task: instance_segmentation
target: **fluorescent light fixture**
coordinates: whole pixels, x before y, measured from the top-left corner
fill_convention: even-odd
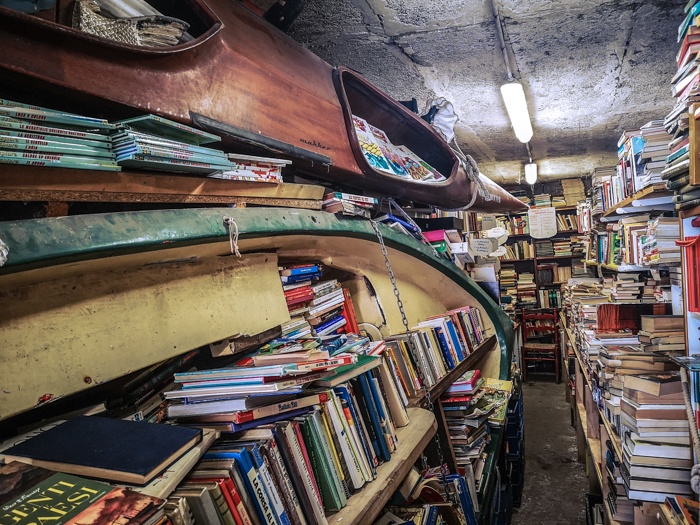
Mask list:
[[[533,135],[533,131],[524,91],[522,85],[517,82],[511,82],[501,86],[501,93],[516,136],[518,140],[524,143],[529,142]]]
[[[525,179],[528,184],[532,185],[536,183],[537,179],[537,165],[534,163],[529,163],[524,166],[525,175]]]

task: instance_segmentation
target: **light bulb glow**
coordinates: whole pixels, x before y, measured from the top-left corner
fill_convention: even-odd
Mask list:
[[[527,183],[531,185],[536,183],[537,179],[537,166],[535,163],[525,164],[524,170],[525,172],[525,179]]]
[[[501,93],[515,134],[518,140],[524,143],[529,142],[533,135],[533,131],[526,99],[522,84],[515,82],[511,82],[501,86]]]

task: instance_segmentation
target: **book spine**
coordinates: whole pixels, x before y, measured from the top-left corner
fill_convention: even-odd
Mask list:
[[[398,446],[398,439],[393,421],[387,405],[386,395],[382,387],[379,377],[379,372],[376,370],[372,370],[367,373],[369,383],[375,398],[378,402],[378,409],[380,410],[380,414],[383,413],[386,424],[385,434],[387,437],[387,445],[392,454]]]
[[[347,502],[347,486],[344,486],[342,475],[342,469],[334,456],[332,448],[332,442],[329,442],[320,410],[315,410],[309,417],[310,424],[312,425],[312,434],[317,440],[321,461],[326,465],[331,480],[335,488],[335,492],[338,496],[339,504],[342,508]]]
[[[349,431],[347,424],[343,424],[344,415],[341,418],[335,395],[331,395],[328,402],[324,406],[330,420],[330,424],[337,439],[340,454],[346,465],[348,477],[352,483],[352,487],[357,490],[364,485],[364,479],[357,452],[349,436]]]
[[[438,341],[439,346],[443,356],[447,365],[450,370],[454,369],[456,365],[452,356],[452,354],[444,332],[441,327],[433,327],[434,332]]]
[[[272,466],[274,472],[282,495],[286,502],[289,515],[295,525],[306,525],[306,521],[303,514],[297,494],[282,458],[275,438],[271,438],[268,442],[266,449],[269,456],[269,461]]]
[[[370,470],[373,480],[376,476],[376,468],[379,464],[373,448],[368,434],[366,433],[355,406],[348,385],[335,389],[340,397],[342,405],[346,418],[355,430],[356,439],[360,445],[360,449],[363,453],[363,456],[366,460]]]
[[[218,482],[209,489],[212,499],[217,506],[217,508],[221,517],[221,520],[224,525],[238,525],[232,513],[233,508],[230,507],[225,495],[225,489],[222,488],[222,482]]]
[[[240,424],[282,413],[301,408],[307,407],[327,401],[327,393],[318,393],[320,394],[305,397],[300,399],[295,399],[251,410],[236,413],[235,418],[235,422]]]
[[[369,416],[369,424],[374,430],[377,446],[377,455],[382,457],[386,461],[390,461],[391,457],[390,447],[388,443],[391,439],[390,433],[388,432],[386,418],[384,414],[381,410],[380,404],[375,396],[372,388],[369,373],[365,374],[361,374],[357,379],[362,394],[362,398]]]
[[[233,506],[231,510],[235,509],[234,518],[237,518],[236,522],[242,525],[251,525],[251,522],[238,490],[232,478],[228,478],[224,480],[224,484],[228,492],[230,499],[230,504]]]
[[[260,478],[270,503],[271,508],[282,525],[291,525],[291,521],[287,513],[273,478],[271,471],[271,467],[262,453],[261,446],[259,443],[252,447],[251,451]]]
[[[253,463],[247,450],[243,449],[238,456],[239,465],[242,469],[242,473],[247,482],[248,488],[252,495],[260,517],[268,525],[279,525],[266,494],[262,481],[254,467]]]
[[[283,455],[287,455],[287,464],[289,471],[297,481],[300,489],[300,493],[305,504],[303,508],[306,514],[307,520],[311,523],[326,523],[325,515],[316,486],[316,482],[311,471],[306,466],[300,445],[297,440],[293,422],[287,421],[276,425],[276,430],[280,437],[280,443],[285,445],[280,450]]]
[[[351,496],[350,486],[348,484],[350,477],[347,465],[344,461],[337,434],[330,421],[330,416],[328,413],[327,407],[325,404],[320,407],[319,413],[323,431],[330,448],[331,457],[341,483],[346,499]]]
[[[353,201],[370,204],[377,204],[377,200],[376,198],[353,194],[341,192],[334,192],[333,196],[337,198],[346,200]]]
[[[381,356],[382,361],[378,369],[379,377],[386,395],[388,407],[391,414],[396,425],[400,427],[406,426],[409,421],[408,414],[399,393],[400,388],[395,382],[395,377],[390,373],[387,361],[386,356]]]
[[[360,438],[358,430],[352,418],[352,415],[346,402],[334,391],[334,396],[331,398],[335,404],[336,410],[349,440],[351,452],[357,463],[364,481],[358,481],[358,485],[362,485],[366,482],[370,482],[374,479],[372,467],[364,451],[363,443]]]
[[[318,435],[316,434],[314,424],[310,415],[299,422],[309,459],[310,465],[313,470],[319,485],[319,489],[324,507],[329,512],[339,511],[342,507],[340,497],[337,491],[337,487],[329,470],[330,468],[322,455],[321,446]]]
[[[325,516],[325,510],[320,487],[320,480],[315,472],[313,471],[311,463],[310,454],[302,432],[301,420],[297,418],[293,420],[293,428],[296,438],[296,443],[299,448],[303,463],[308,472],[312,473],[311,478],[313,485],[314,491],[318,504],[321,506],[322,512]]]

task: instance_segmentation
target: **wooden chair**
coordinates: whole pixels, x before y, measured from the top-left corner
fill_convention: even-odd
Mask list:
[[[560,383],[560,376],[559,369],[561,360],[559,342],[559,334],[557,322],[557,309],[546,311],[532,311],[522,310],[522,328],[523,344],[522,349],[523,371],[523,380],[527,380],[528,363],[535,363],[548,362],[553,362],[556,383]]]

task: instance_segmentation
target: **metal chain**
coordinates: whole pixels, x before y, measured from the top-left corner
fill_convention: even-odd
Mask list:
[[[398,212],[410,225],[414,227],[423,242],[430,247],[435,257],[439,257],[439,255],[435,248],[426,238],[422,230],[408,213],[399,205],[396,202],[392,197],[382,197],[379,202],[378,210],[381,210],[383,202],[386,200],[388,204],[388,210],[390,214],[395,207]]]
[[[407,337],[407,342],[410,348],[411,355],[417,355],[417,350],[411,337],[410,328],[391,263],[389,259],[388,254],[382,233],[377,222],[371,219],[370,222],[378,239],[392,286],[394,295],[395,296]],[[435,433],[435,442],[440,464],[440,470],[442,474],[442,482],[447,496],[449,497],[449,486],[446,481],[447,470],[438,433]],[[427,409],[434,413],[434,406],[431,399],[430,392],[420,367],[415,368],[420,377],[423,387],[424,398]],[[428,470],[427,458],[424,453],[421,456],[422,466],[424,472]]]

